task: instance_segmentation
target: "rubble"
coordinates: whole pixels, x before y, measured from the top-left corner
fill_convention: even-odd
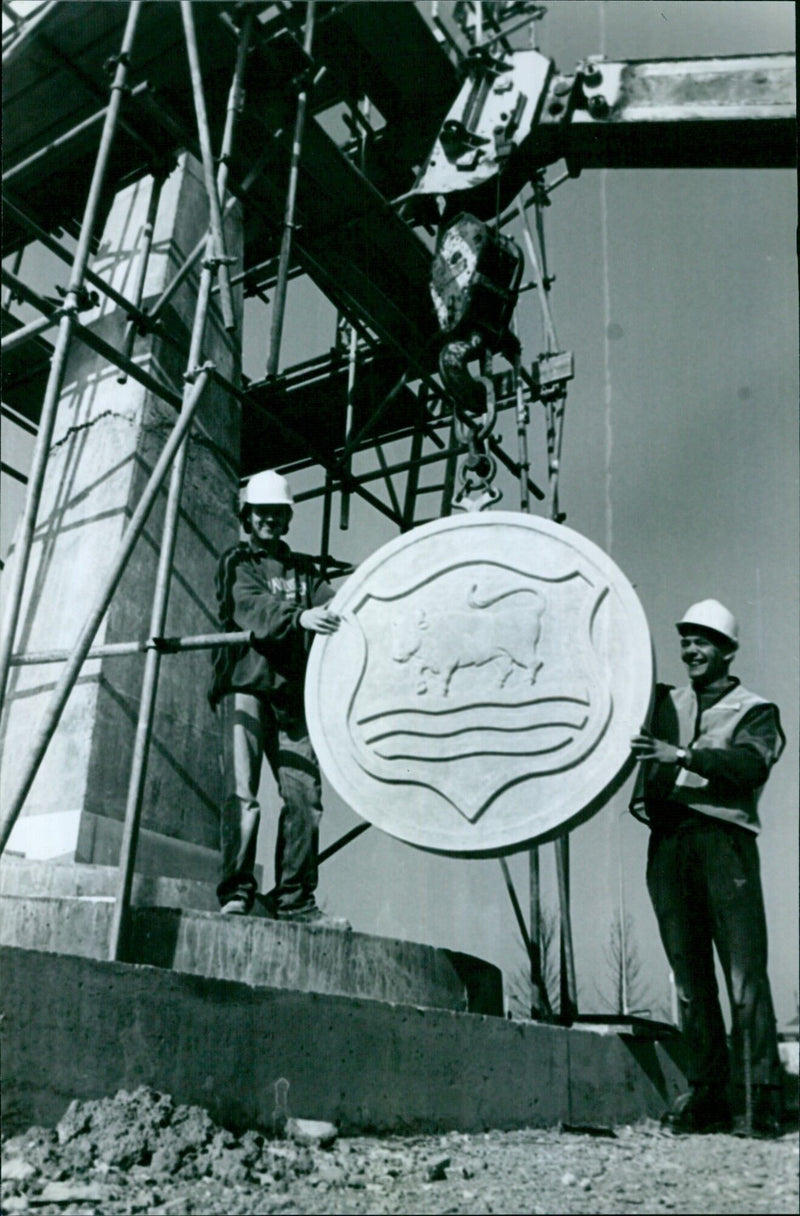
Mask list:
[[[296,1143],[307,1145],[317,1145],[322,1148],[328,1148],[332,1146],[338,1136],[338,1130],[334,1124],[325,1121],[291,1118],[286,1123],[286,1135]]]
[[[106,1099],[71,1103],[55,1129],[34,1127],[2,1144],[2,1212],[57,1216],[190,1216],[355,1213],[623,1213],[668,1211],[678,1213],[796,1213],[798,1206],[798,1140],[795,1130],[776,1140],[743,1142],[727,1135],[671,1137],[653,1121],[614,1129],[614,1138],[558,1128],[355,1138],[319,1135],[322,1127],[337,1129],[313,1120],[288,1119],[285,1128],[318,1132],[305,1143],[251,1129],[239,1135],[218,1126],[202,1108],[178,1104],[168,1095],[143,1087]]]

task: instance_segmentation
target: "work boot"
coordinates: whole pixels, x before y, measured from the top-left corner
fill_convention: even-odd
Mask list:
[[[671,1108],[662,1116],[661,1125],[674,1134],[694,1134],[730,1131],[732,1123],[732,1114],[730,1104],[726,1097],[717,1090],[713,1090],[706,1086],[696,1086],[678,1097]]]
[[[278,920],[293,923],[302,924],[318,928],[333,929],[344,931],[351,931],[352,925],[344,918],[334,917],[326,914],[314,901],[297,909],[278,910],[277,915]]]
[[[233,896],[223,903],[220,910],[222,915],[244,916],[248,915],[250,908],[250,903],[244,897],[238,896]]]

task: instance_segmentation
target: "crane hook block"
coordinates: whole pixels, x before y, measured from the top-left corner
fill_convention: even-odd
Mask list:
[[[495,232],[473,215],[461,213],[439,231],[431,272],[431,293],[440,327],[448,337],[460,337],[477,330],[489,350],[498,351],[508,343],[508,328],[517,300],[523,265],[523,253],[513,240]]]

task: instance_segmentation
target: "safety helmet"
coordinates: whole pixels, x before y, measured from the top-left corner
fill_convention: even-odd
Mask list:
[[[730,611],[718,601],[711,598],[691,605],[676,626],[682,635],[692,627],[698,627],[709,630],[720,635],[734,646],[738,647],[739,628],[736,619]]]
[[[255,474],[250,478],[245,488],[242,500],[244,505],[280,505],[293,507],[294,501],[288,483],[285,478],[273,470],[267,470]]]

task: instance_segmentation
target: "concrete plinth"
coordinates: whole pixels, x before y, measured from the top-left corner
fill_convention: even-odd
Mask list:
[[[412,1006],[429,1007],[503,1016],[502,976],[498,968],[472,956],[405,941],[249,917],[240,918],[176,908],[133,907],[126,957],[128,961],[153,965],[186,974],[243,982],[254,987],[346,995]],[[43,951],[81,955],[99,960],[108,959],[113,901],[109,896],[94,895],[75,898],[0,896],[0,944]]]
[[[117,370],[75,338],[70,351],[50,449],[15,649],[24,652],[71,648],[104,581],[132,513],[177,417],[175,409],[132,379],[121,385]],[[143,674],[142,655],[86,662],[10,839],[10,847],[30,857],[114,864],[118,858]],[[219,724],[206,703],[210,664],[207,651],[163,657],[137,861],[139,871],[214,880],[217,872],[220,799]],[[214,576],[218,554],[237,539],[235,509],[239,456],[239,405],[213,383],[206,389],[190,439],[166,634],[181,635],[213,632],[216,627]],[[207,204],[200,166],[185,156],[163,186],[144,294],[145,308],[160,295],[208,226]],[[166,499],[165,484],[96,637],[96,644],[147,639]],[[2,729],[2,798],[10,798],[60,669],[53,665],[13,667]],[[114,201],[93,267],[129,297],[135,280],[152,183],[144,180],[122,190]],[[137,337],[135,360],[180,398],[187,356],[156,335]],[[241,359],[237,340],[224,331],[215,303],[209,318],[201,359],[212,359],[221,373],[235,380]],[[196,267],[163,313],[162,324],[187,347],[200,273]],[[122,347],[126,316],[115,306],[105,305],[80,319],[116,349]],[[241,245],[240,224],[234,212],[227,226],[228,252],[237,257]]]
[[[204,1105],[216,1120],[234,1128],[271,1127],[277,1080],[289,1081],[289,1112],[334,1121],[345,1132],[512,1128],[570,1123],[615,1124],[658,1115],[685,1083],[668,1044],[441,1010],[423,1010],[356,998],[262,988],[146,967],[16,949],[2,948],[4,1101],[8,1129],[58,1121],[71,1098],[95,1098],[143,1084],[171,1093],[177,1101]]]
[[[0,896],[28,898],[114,898],[119,888],[120,874],[119,867],[58,861],[37,861],[11,856],[7,852],[0,859]],[[218,911],[219,904],[214,883],[138,872],[134,873],[131,901],[134,905],[185,908],[209,912]]]

